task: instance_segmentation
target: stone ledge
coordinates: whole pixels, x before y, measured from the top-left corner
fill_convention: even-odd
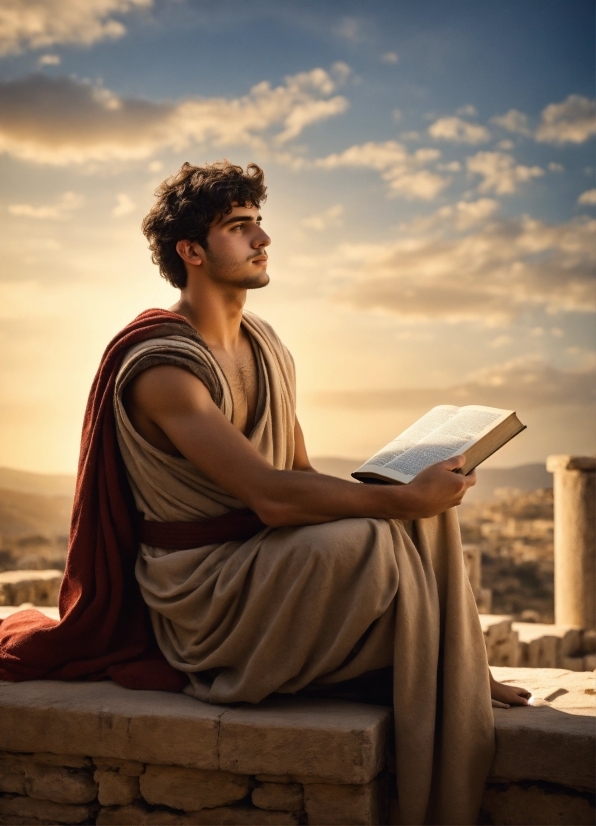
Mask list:
[[[532,780],[543,781],[582,790],[593,790],[595,786],[596,764],[596,690],[593,672],[574,672],[560,669],[508,668],[492,668],[492,672],[497,680],[525,686],[533,693],[533,706],[494,710],[497,750],[491,771],[491,778],[512,781]]]
[[[62,754],[90,755],[160,765],[164,764],[245,774],[301,775],[328,782],[363,784],[373,779],[384,765],[386,741],[391,728],[391,710],[385,707],[331,700],[307,700],[289,697],[265,701],[257,707],[243,706],[234,708],[206,704],[181,694],[128,690],[111,683],[72,683],[52,681],[0,683],[0,749],[15,752],[48,752]]]
[[[24,603],[30,603],[41,606],[57,606],[59,591],[63,575],[62,571],[51,569],[43,570],[17,570],[0,572],[0,606],[18,606]]]
[[[336,700],[309,700],[291,697],[268,700],[258,706],[216,707],[179,694],[127,690],[112,683],[72,683],[49,681],[0,684],[0,749],[13,752],[85,755],[159,765],[170,765],[274,777],[285,775],[307,781],[365,784],[374,778],[384,766],[385,746],[391,730],[391,709]],[[565,671],[561,669],[493,668],[495,678],[526,686],[533,692],[535,705],[495,711],[497,754],[490,774],[495,779],[544,781],[579,789],[594,789],[594,769],[596,700],[593,673]]]

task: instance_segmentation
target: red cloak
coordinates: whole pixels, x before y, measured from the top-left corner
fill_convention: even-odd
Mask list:
[[[23,610],[12,615],[0,624],[0,679],[15,681],[36,679],[81,680],[111,679],[127,688],[179,691],[188,683],[186,676],[169,665],[156,645],[147,610],[134,575],[138,544],[136,532],[137,514],[117,441],[113,399],[116,376],[127,350],[134,345],[151,338],[174,335],[199,338],[184,317],[163,310],[153,309],[144,312],[113,338],[104,353],[91,389],[85,413],[66,567],[59,598],[60,621],[51,620],[36,610]]]

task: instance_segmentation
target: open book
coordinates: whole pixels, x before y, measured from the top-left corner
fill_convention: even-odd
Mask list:
[[[458,472],[466,475],[525,428],[514,411],[475,405],[459,407],[451,405],[441,405],[434,408],[394,439],[354,472],[352,476],[361,481],[376,481],[408,483],[422,470],[430,465],[461,454],[466,456],[465,465]]]

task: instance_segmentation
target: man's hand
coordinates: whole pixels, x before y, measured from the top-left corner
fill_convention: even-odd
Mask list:
[[[476,483],[475,470],[466,476],[454,472],[465,465],[465,456],[457,456],[432,465],[420,472],[407,486],[412,497],[411,504],[412,518],[424,518],[434,516],[460,504],[467,490]]]

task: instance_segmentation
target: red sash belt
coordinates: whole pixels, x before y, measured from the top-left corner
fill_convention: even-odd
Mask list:
[[[240,541],[248,539],[267,527],[251,509],[245,508],[226,513],[216,517],[194,522],[161,522],[144,520],[139,514],[138,527],[138,536],[140,543],[168,550],[182,550],[229,541]]]

